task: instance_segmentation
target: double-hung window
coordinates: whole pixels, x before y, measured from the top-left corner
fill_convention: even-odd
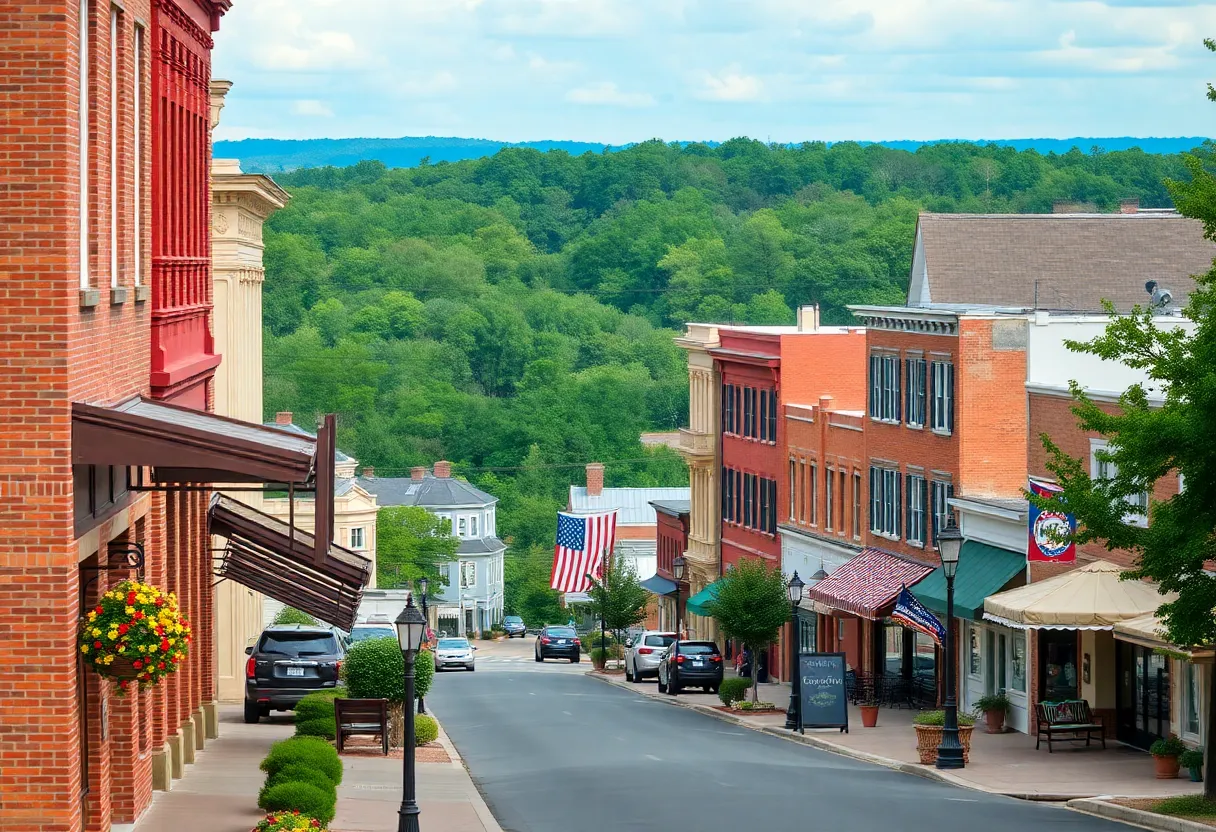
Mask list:
[[[947,361],[932,361],[932,391],[931,428],[935,431],[949,433],[953,431],[954,415],[954,364]]]
[[[870,395],[869,412],[871,417],[880,421],[897,422],[900,417],[900,384],[901,376],[899,356],[894,353],[872,353],[870,357]]]
[[[871,482],[871,532],[897,539],[900,535],[901,515],[901,506],[900,495],[902,483],[902,476],[896,469],[877,466],[872,466],[870,470]]]
[[[352,549],[361,550],[365,547],[364,528],[360,527],[350,528],[350,545]]]
[[[464,561],[459,563],[460,573],[460,585],[462,589],[472,588],[476,586],[476,563],[471,561]]]
[[[1117,466],[1110,460],[1103,458],[1108,444],[1105,440],[1090,439],[1091,479],[1097,482],[1113,480],[1118,476]],[[1123,517],[1124,522],[1128,524],[1147,528],[1148,522],[1149,496],[1148,490],[1143,490],[1124,498],[1130,507]]]
[[[817,506],[817,484],[818,486],[817,473],[818,469],[816,464],[813,460],[809,465],[808,478],[808,512],[809,522],[812,526],[817,525],[818,521]]]
[[[909,473],[907,481],[906,496],[906,538],[909,543],[920,545],[925,544],[926,528],[926,517],[927,483],[923,474],[913,474]]]
[[[949,501],[953,496],[954,491],[952,481],[934,480],[931,484],[931,501],[932,523],[931,536],[934,548],[936,548],[938,535],[948,524],[948,519],[951,515],[952,511],[949,505]]]
[[[835,528],[834,523],[838,519],[835,515],[834,486],[836,471],[829,467],[825,469],[825,530],[830,532]]]
[[[862,493],[862,477],[861,473],[855,471],[853,475],[852,512],[852,534],[854,538],[860,539],[861,535]]]
[[[905,360],[906,370],[906,391],[905,414],[906,421],[909,426],[924,427],[926,420],[927,378],[927,361],[922,358],[909,358]]]

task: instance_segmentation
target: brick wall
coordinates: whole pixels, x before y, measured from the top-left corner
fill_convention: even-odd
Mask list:
[[[956,420],[959,430],[959,480],[955,492],[968,496],[989,497],[1019,497],[1026,486],[1027,418],[1025,383],[1027,375],[1026,362],[1025,320],[964,319],[960,320]]]

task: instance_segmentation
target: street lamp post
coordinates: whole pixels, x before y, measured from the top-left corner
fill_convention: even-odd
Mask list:
[[[798,665],[798,639],[799,633],[798,610],[805,584],[795,571],[787,586],[788,595],[791,605],[791,632],[789,658],[791,691],[787,711],[785,728],[796,731],[800,722],[800,675]]]
[[[686,561],[682,556],[676,556],[672,562],[672,573],[675,578],[676,588],[676,609],[675,646],[673,655],[678,659],[680,641],[682,633],[682,619],[680,601],[680,588],[685,573]],[[671,680],[669,674],[668,687],[668,693],[675,695],[679,688],[671,686]],[[670,672],[678,673],[678,661],[673,663]]]
[[[938,534],[938,547],[947,589],[947,617],[945,628],[946,695],[944,705],[944,724],[941,742],[938,749],[936,763],[937,769],[959,769],[965,766],[963,750],[959,737],[955,689],[954,652],[952,633],[954,594],[954,581],[957,571],[962,541],[961,533],[950,515],[946,526]]]
[[[603,653],[605,668],[607,667],[607,657],[605,647],[606,637],[605,611],[607,600],[607,588],[606,584],[602,579],[597,582],[596,578],[590,573],[586,573],[585,577],[592,585],[599,584],[601,590],[600,609],[601,638],[600,645],[600,649]]]
[[[405,720],[404,733],[403,799],[399,811],[398,832],[419,832],[419,808],[416,800],[414,695],[415,691],[415,661],[426,633],[427,623],[420,610],[414,606],[412,594],[405,607],[394,622],[404,660],[405,704],[403,711]]]
[[[421,595],[422,614],[426,624],[424,632],[424,641],[426,638],[426,633],[430,628],[427,602],[427,598],[429,586],[429,579],[423,576],[418,579],[418,584]],[[427,713],[425,706],[424,697],[420,696],[418,699],[418,713],[423,714]]]

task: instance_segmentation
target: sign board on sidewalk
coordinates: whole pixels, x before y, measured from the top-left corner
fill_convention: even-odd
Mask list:
[[[838,728],[843,732],[848,732],[848,701],[846,689],[846,662],[844,653],[814,653],[808,652],[799,654],[799,730],[806,728]]]

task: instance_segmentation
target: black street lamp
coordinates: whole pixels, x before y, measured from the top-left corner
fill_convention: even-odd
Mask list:
[[[607,587],[603,580],[598,581],[591,573],[586,573],[585,578],[594,586],[598,584],[601,590],[600,607],[600,616],[601,632],[600,649],[603,653],[605,669],[607,666],[607,656],[605,647],[606,643],[606,632],[605,615],[607,600]]]
[[[426,630],[430,630],[427,602],[427,598],[429,586],[429,580],[425,575],[418,579],[418,585],[421,598],[422,615],[426,623]],[[418,713],[423,714],[427,713],[425,706],[424,697],[420,696],[418,699]],[[426,638],[424,632],[424,640]]]
[[[672,562],[672,573],[675,578],[676,588],[676,609],[675,646],[673,654],[678,661],[679,656],[679,647],[682,631],[682,621],[680,601],[680,588],[685,573],[686,561],[683,556],[676,556]],[[675,696],[678,688],[672,686],[669,673],[668,693]],[[678,673],[678,662],[673,663],[670,672]]]
[[[938,533],[938,547],[947,589],[947,611],[945,648],[946,678],[946,695],[944,705],[944,724],[941,743],[938,748],[936,763],[937,769],[959,769],[965,766],[963,750],[959,737],[955,688],[954,653],[952,631],[954,596],[954,579],[957,571],[963,536],[955,524],[953,516],[949,516],[946,527]]]
[[[805,584],[795,571],[787,586],[788,595],[791,605],[791,632],[789,658],[791,691],[787,711],[785,729],[796,730],[799,724],[800,696],[800,675],[798,667],[798,610]]]
[[[415,606],[411,595],[405,607],[394,622],[404,660],[405,704],[403,711],[405,719],[404,736],[403,798],[399,811],[398,832],[419,832],[419,809],[416,800],[415,753],[415,725],[413,701],[415,697],[415,661],[426,634],[427,622],[419,609]]]

